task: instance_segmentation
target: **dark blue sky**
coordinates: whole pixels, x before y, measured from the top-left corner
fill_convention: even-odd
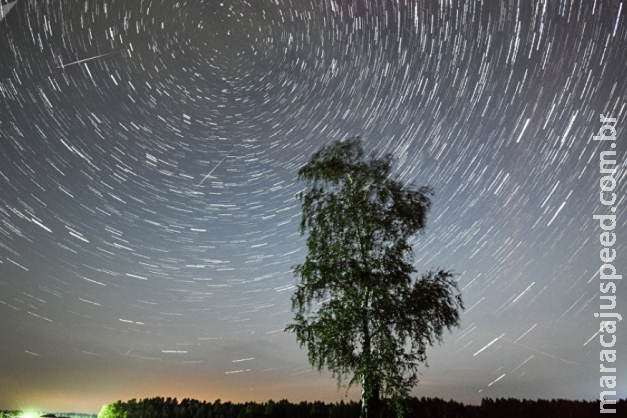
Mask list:
[[[613,1],[315,1],[62,1],[19,0],[0,22],[0,408],[97,412],[105,402],[155,396],[241,401],[277,399],[339,401],[343,395],[329,374],[312,371],[294,336],[281,331],[291,321],[290,300],[295,282],[290,268],[305,258],[305,242],[298,232],[297,171],[320,146],[360,134],[368,151],[395,154],[397,171],[404,181],[432,185],[436,194],[426,233],[414,240],[418,270],[442,266],[456,271],[467,308],[461,328],[445,336],[445,343],[428,351],[429,363],[414,394],[478,403],[484,397],[596,399],[599,395],[599,345],[598,336],[600,227],[593,215],[610,213],[599,201],[599,153],[610,149],[607,142],[592,141],[601,127],[600,114],[616,118],[616,261],[618,273],[626,271],[623,208],[627,190],[624,180],[626,106],[627,30],[622,2]],[[616,311],[625,315],[625,286],[619,282]],[[616,364],[620,382],[626,378],[627,362],[620,355]],[[621,322],[615,332],[623,347],[627,331]],[[619,382],[619,395],[626,397],[625,385]]]

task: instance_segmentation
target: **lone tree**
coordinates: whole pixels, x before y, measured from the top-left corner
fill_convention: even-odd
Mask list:
[[[298,195],[302,205],[301,236],[308,232],[307,242],[308,252],[304,263],[294,267],[295,276],[301,279],[292,298],[295,323],[288,325],[285,331],[294,332],[301,347],[307,346],[310,363],[319,370],[329,369],[340,385],[350,377],[348,388],[356,383],[362,386],[362,418],[378,417],[382,409],[381,397],[389,399],[400,417],[403,413],[401,402],[418,382],[417,371],[419,363],[426,362],[426,347],[442,340],[443,327],[459,326],[459,311],[463,305],[453,274],[445,270],[430,271],[414,280],[413,250],[408,241],[413,235],[424,230],[433,192],[429,187],[414,188],[406,186],[391,174],[392,155],[365,160],[361,139],[356,137],[321,149],[298,172],[299,180],[306,182],[307,188]]]

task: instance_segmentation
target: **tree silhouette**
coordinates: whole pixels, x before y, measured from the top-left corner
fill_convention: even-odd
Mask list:
[[[380,397],[390,399],[399,416],[403,414],[402,401],[417,382],[417,366],[426,361],[426,347],[437,341],[441,342],[443,329],[459,325],[459,310],[464,307],[452,273],[446,270],[428,271],[419,280],[414,279],[413,251],[408,239],[424,230],[433,192],[429,187],[414,188],[406,186],[391,174],[392,155],[365,160],[361,139],[356,137],[344,142],[337,141],[313,154],[310,161],[299,170],[298,177],[308,187],[298,195],[302,206],[301,234],[308,233],[307,242],[308,252],[304,263],[294,267],[295,276],[301,279],[292,298],[295,323],[288,325],[285,331],[294,332],[301,347],[307,346],[310,363],[319,370],[327,367],[338,380],[338,386],[350,376],[349,388],[356,383],[362,386],[362,417],[378,417],[382,407]]]
[[[497,417],[514,417],[518,416],[540,418],[589,418],[599,413],[599,401],[545,400],[492,399],[484,398],[480,405],[464,405],[453,400],[447,401],[436,398],[418,398],[410,397],[404,401],[408,411],[408,416],[425,418],[430,417],[480,418]],[[184,399],[181,403],[186,405],[186,413],[180,418],[236,418],[240,416],[257,418],[310,418],[322,416],[332,418],[359,418],[361,411],[360,405],[353,401],[328,404],[319,401],[311,402],[303,401],[297,404],[293,404],[284,399],[277,402],[271,400],[265,403],[247,402],[243,404],[223,403],[218,399],[212,404],[206,401]],[[171,417],[170,413],[178,404],[176,399],[158,397],[150,399],[131,400],[126,402],[119,401],[103,406],[98,418],[145,418],[149,410],[157,411],[157,417]],[[616,405],[616,416],[623,417],[627,416],[627,400],[621,398]],[[23,415],[22,411],[1,411],[5,418],[14,418]],[[96,418],[94,415],[69,413],[69,418]]]

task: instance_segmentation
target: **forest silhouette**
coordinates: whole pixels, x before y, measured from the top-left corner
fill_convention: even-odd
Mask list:
[[[262,402],[235,403],[218,400],[212,402],[184,399],[179,402],[174,398],[157,397],[149,399],[122,401],[103,406],[98,418],[359,418],[361,411],[361,404],[352,400],[335,403],[325,403],[320,401],[292,403],[286,400]],[[499,399],[483,398],[480,405],[467,405],[452,400],[448,401],[439,398],[411,397],[405,400],[406,404],[407,417],[426,418],[500,418],[504,417],[513,418],[587,418],[598,415],[600,406],[598,401],[552,400],[526,400],[498,398]],[[617,401],[615,417],[627,417],[627,399]]]

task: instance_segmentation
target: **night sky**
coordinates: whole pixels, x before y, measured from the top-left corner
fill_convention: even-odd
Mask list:
[[[96,412],[107,402],[157,396],[241,402],[274,399],[339,401],[346,393],[329,374],[312,370],[294,335],[281,331],[292,319],[290,298],[296,281],[290,268],[306,257],[305,237],[300,237],[297,171],[321,146],[359,134],[368,152],[393,153],[401,180],[432,186],[436,193],[425,233],[413,240],[418,271],[441,266],[456,271],[466,307],[461,328],[445,334],[445,344],[431,348],[413,394],[477,403],[484,397],[595,399],[599,396],[599,305],[599,223],[592,215],[611,213],[599,201],[599,155],[610,143],[591,139],[601,129],[600,114],[616,118],[617,193],[616,269],[627,273],[624,219],[627,106],[627,3],[596,0],[413,1],[253,0],[246,1],[106,0],[2,0],[0,34],[0,408]],[[626,397],[627,360],[618,355],[619,396]],[[627,288],[619,282],[617,311],[626,316]],[[627,329],[621,321],[616,332],[618,346],[625,347]],[[348,392],[351,399],[359,399],[359,387]]]

